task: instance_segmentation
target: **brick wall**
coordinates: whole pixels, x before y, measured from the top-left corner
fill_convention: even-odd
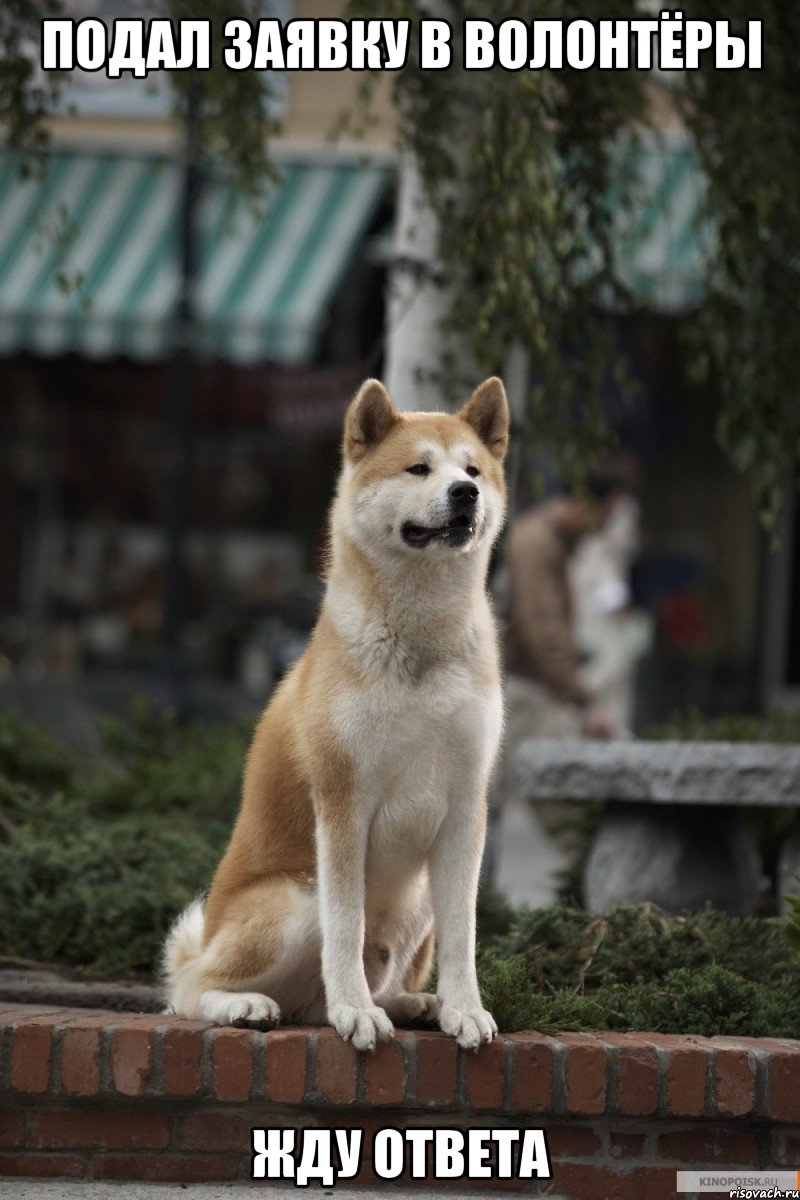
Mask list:
[[[800,1167],[800,1042],[607,1033],[546,1036],[529,1033],[510,1034],[473,1055],[459,1052],[452,1040],[436,1033],[406,1031],[372,1055],[358,1055],[325,1028],[284,1028],[266,1034],[158,1016],[0,1005],[0,1175],[189,1181],[249,1179],[252,1127],[363,1127],[368,1155],[359,1181],[376,1181],[368,1158],[373,1132],[380,1127],[545,1128],[553,1167],[553,1180],[497,1183],[501,1188],[587,1200],[666,1200],[674,1195],[677,1169]]]

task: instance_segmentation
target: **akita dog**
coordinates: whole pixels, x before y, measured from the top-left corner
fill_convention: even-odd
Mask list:
[[[246,765],[240,814],[205,903],[197,901],[179,917],[167,938],[163,962],[170,1006],[179,1014],[223,1024],[273,1025],[283,1016],[299,1022],[327,1022],[361,1051],[393,1036],[393,1022],[435,1021],[463,1047],[473,1049],[496,1034],[496,1023],[481,1003],[475,969],[475,904],[485,831],[487,787],[501,732],[502,702],[496,635],[486,591],[489,555],[506,513],[502,464],[508,445],[508,406],[502,382],[494,377],[483,383],[457,415],[399,412],[380,381],[365,381],[345,417],[342,471],[331,515],[327,585],[319,619],[307,650],[280,684],[256,728]],[[423,991],[433,961],[434,931],[438,948],[438,996]]]

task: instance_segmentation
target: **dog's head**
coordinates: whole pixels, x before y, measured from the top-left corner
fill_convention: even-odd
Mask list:
[[[366,380],[350,405],[345,420],[343,453],[344,467],[339,492],[340,509],[349,534],[371,558],[387,554],[417,557],[468,555],[493,542],[501,527],[505,510],[505,485],[502,466],[508,445],[509,411],[503,384],[498,378],[487,379],[457,414],[401,412],[395,408],[384,386],[377,380]]]

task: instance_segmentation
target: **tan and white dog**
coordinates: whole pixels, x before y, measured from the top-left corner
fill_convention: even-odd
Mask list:
[[[164,966],[170,1006],[180,1014],[224,1024],[275,1024],[280,1018],[329,1023],[362,1051],[393,1035],[392,1021],[434,1020],[464,1048],[474,1048],[497,1033],[494,1019],[482,1007],[475,971],[475,905],[485,828],[487,785],[501,733],[502,707],[496,636],[485,587],[490,552],[505,515],[503,463],[508,441],[508,405],[501,380],[487,379],[457,415],[398,412],[381,382],[365,381],[346,413],[341,477],[331,515],[327,586],[321,613],[307,650],[280,685],[258,724],[247,760],[240,815],[205,904],[198,900],[179,917],[166,940]],[[438,997],[423,992],[433,956],[434,930],[438,946]]]

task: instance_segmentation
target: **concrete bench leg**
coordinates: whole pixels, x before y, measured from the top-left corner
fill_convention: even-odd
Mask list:
[[[608,805],[589,855],[584,876],[584,898],[588,910],[601,912],[621,903],[653,902],[669,912],[700,909],[707,904],[736,915],[752,915],[767,884],[755,843],[744,828],[739,811],[725,807],[699,808],[683,805],[642,805],[617,803]]]
[[[800,896],[800,846],[800,822],[796,820],[793,828],[782,847],[778,862],[778,896],[780,912],[785,915],[789,910],[789,906],[783,898],[788,894],[795,896]]]

